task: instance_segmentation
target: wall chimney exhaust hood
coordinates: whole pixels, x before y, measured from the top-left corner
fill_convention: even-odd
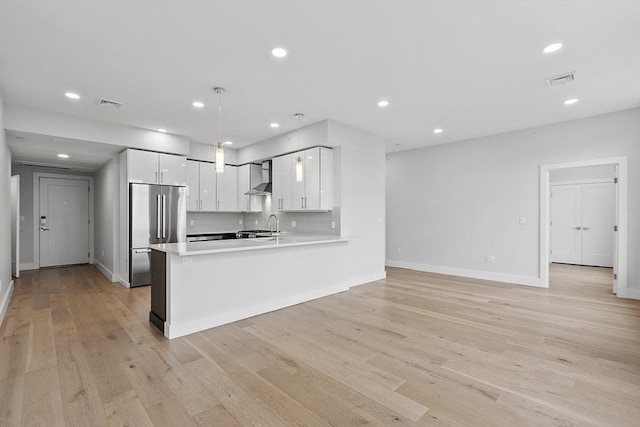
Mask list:
[[[271,166],[272,162],[270,160],[262,162],[262,183],[256,186],[250,190],[244,193],[245,195],[264,196],[271,195],[272,191],[272,175]]]

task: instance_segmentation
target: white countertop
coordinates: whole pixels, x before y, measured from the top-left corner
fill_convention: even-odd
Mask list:
[[[151,249],[183,256],[228,252],[278,248],[283,247],[300,246],[344,242],[349,239],[337,236],[315,235],[309,235],[290,233],[284,233],[277,237],[248,239],[238,239],[207,241],[183,243],[174,243],[150,245]]]

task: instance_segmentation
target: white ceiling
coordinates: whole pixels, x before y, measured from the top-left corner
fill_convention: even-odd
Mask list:
[[[239,148],[297,127],[293,113],[305,112],[303,125],[330,118],[385,137],[388,152],[426,146],[579,118],[640,106],[640,1],[242,1],[0,1],[0,89],[6,102],[152,129],[161,127],[199,142],[210,143],[217,139],[217,99],[210,89],[214,86],[225,86],[223,136]],[[576,82],[550,89],[545,86],[545,78],[576,70]],[[100,96],[125,103],[119,110],[103,109],[94,102]],[[563,42],[564,49],[547,56],[540,51],[551,42]],[[278,45],[290,51],[285,59],[275,59],[269,52]],[[73,102],[62,95],[67,91],[79,92],[83,99]],[[190,106],[195,99],[208,104],[200,111]],[[563,100],[575,96],[580,103],[565,107]],[[391,102],[385,110],[375,105],[383,97]],[[276,131],[268,126],[274,120],[282,125]],[[445,129],[439,136],[431,132],[436,126]]]

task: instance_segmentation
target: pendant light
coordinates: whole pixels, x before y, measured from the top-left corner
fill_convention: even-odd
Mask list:
[[[296,173],[296,182],[302,182],[304,173],[303,168],[303,160],[301,148],[301,140],[300,121],[304,114],[300,113],[296,113],[295,116],[298,120],[298,155],[296,159],[295,169]]]
[[[225,91],[225,89],[221,87],[216,87],[212,90],[218,95],[219,99],[218,118],[218,131],[219,129],[218,141],[215,148],[215,173],[224,173],[225,162],[224,143],[222,140],[221,128],[222,114],[222,95]]]

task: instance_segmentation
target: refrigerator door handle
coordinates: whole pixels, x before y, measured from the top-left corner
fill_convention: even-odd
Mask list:
[[[166,238],[166,197],[163,193],[162,198],[162,239]]]
[[[161,237],[161,214],[162,216],[161,209],[161,204],[160,195],[156,195],[157,209],[156,224],[157,236],[156,236],[159,240]]]

